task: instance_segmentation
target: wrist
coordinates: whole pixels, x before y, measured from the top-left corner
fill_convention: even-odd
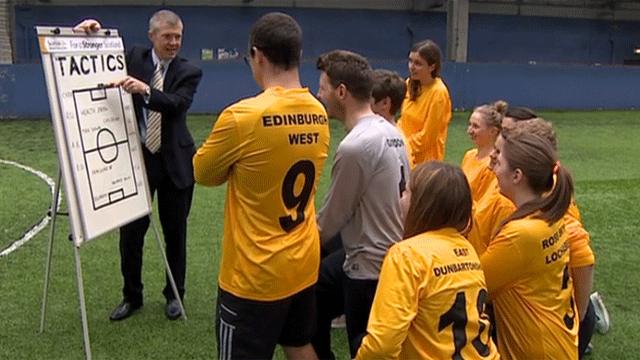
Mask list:
[[[149,97],[151,94],[151,90],[150,86],[147,85],[144,90],[144,96]]]

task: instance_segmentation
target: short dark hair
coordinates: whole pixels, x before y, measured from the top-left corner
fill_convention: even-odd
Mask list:
[[[536,113],[532,109],[525,107],[512,106],[508,106],[506,112],[504,116],[512,118],[516,121],[521,121],[533,119],[538,117]]]
[[[377,102],[389,96],[391,102],[390,113],[395,114],[399,111],[403,102],[406,92],[406,82],[398,73],[383,69],[374,70],[372,93],[372,96],[375,102]]]
[[[287,70],[299,66],[302,48],[302,30],[296,21],[290,16],[286,14],[278,12],[272,12],[263,16],[255,22],[251,30],[249,44],[249,52],[253,51],[253,47],[259,49],[273,65]]]
[[[419,165],[411,171],[409,185],[411,193],[410,205],[405,221],[404,230],[405,228],[404,239],[409,238],[422,233],[449,227],[453,228],[462,233],[469,225],[471,220],[472,204],[471,191],[467,180],[461,169],[457,166],[437,161],[431,161]]]
[[[362,101],[370,101],[372,87],[373,85],[373,72],[366,58],[356,53],[344,50],[333,50],[320,56],[317,61],[317,69],[326,73],[330,81],[331,85],[335,88],[343,83],[351,95],[356,99]]]

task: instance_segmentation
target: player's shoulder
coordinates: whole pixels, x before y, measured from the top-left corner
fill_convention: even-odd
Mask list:
[[[510,221],[506,224],[504,226],[501,232],[510,237],[518,238],[520,242],[535,241],[549,236],[553,234],[556,224],[549,225],[545,220],[531,216],[527,216],[527,217]]]
[[[398,129],[383,118],[379,116],[375,115],[362,120],[346,135],[338,147],[339,151],[345,153],[351,153],[363,158],[376,158],[380,156],[389,140],[396,140],[402,143],[402,135]]]
[[[256,100],[256,96],[238,100],[235,102],[225,107],[222,113],[237,115],[255,115],[260,113],[264,110],[264,106],[260,106],[260,102]]]
[[[478,150],[477,148],[473,148],[465,152],[464,157],[465,158],[472,158],[476,156],[478,152]]]
[[[254,95],[237,101],[227,106],[222,113],[231,114],[238,120],[256,120],[262,117],[263,114],[273,107],[277,100],[264,91]]]
[[[441,260],[454,257],[454,249],[464,249],[467,255],[477,258],[475,251],[469,242],[458,233],[455,229],[448,228],[438,230],[425,232],[403,240],[393,246],[397,258],[410,259],[421,262],[425,265],[431,264],[436,259]]]
[[[345,138],[349,138],[351,142],[370,143],[377,144],[382,139],[394,134],[401,135],[398,129],[383,118],[377,115],[372,115],[361,119]]]
[[[440,100],[446,101],[450,101],[449,91],[447,86],[443,80],[439,77],[437,77],[432,88],[433,97]]]

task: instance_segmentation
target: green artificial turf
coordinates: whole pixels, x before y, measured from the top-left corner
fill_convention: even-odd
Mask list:
[[[640,289],[640,251],[635,244],[635,237],[640,231],[640,221],[637,217],[640,182],[640,113],[631,111],[599,111],[595,112],[549,112],[541,114],[554,123],[558,134],[561,162],[573,172],[576,185],[576,196],[597,257],[595,287],[603,296],[612,318],[612,330],[606,335],[595,335],[593,359],[632,359],[640,352],[640,345],[635,339],[640,330]],[[87,243],[80,248],[92,351],[94,359],[187,359],[214,358],[216,353],[213,322],[220,243],[222,232],[224,199],[226,187],[208,188],[197,186],[189,219],[186,309],[188,318],[187,322],[166,320],[163,313],[164,299],[161,293],[164,283],[164,271],[155,238],[149,233],[146,240],[143,274],[145,289],[145,305],[138,314],[122,322],[113,323],[108,320],[109,311],[121,300],[121,283],[117,232],[112,232]],[[48,228],[18,250],[0,259],[0,359],[80,359],[84,357],[77,295],[73,248],[67,239],[69,229],[66,217],[59,217],[56,224],[45,333],[38,333],[45,263],[49,232]],[[0,248],[14,240],[45,213],[51,200],[48,185],[29,173],[3,164],[0,168]],[[15,161],[44,172],[54,179],[57,175],[57,158],[51,124],[45,120],[0,120],[0,159]],[[472,146],[465,133],[468,113],[456,113],[449,130],[446,161],[459,163],[465,151]],[[332,120],[331,153],[320,182],[316,203],[320,205],[328,188],[333,152],[344,132],[340,124]],[[189,124],[197,144],[205,140],[215,116],[190,116]],[[334,348],[339,359],[348,359],[344,330],[334,331]],[[284,358],[279,350],[275,358]]]

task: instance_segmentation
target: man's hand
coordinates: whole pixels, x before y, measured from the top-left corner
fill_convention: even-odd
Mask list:
[[[148,89],[150,90],[149,86],[145,83],[131,76],[127,76],[121,80],[112,84],[114,86],[120,86],[124,90],[129,93],[134,94],[140,94],[144,95]]]
[[[85,20],[84,20],[80,23],[76,25],[73,29],[74,32],[83,32],[88,34],[97,32],[101,29],[101,25],[97,20],[93,19],[87,19]]]

